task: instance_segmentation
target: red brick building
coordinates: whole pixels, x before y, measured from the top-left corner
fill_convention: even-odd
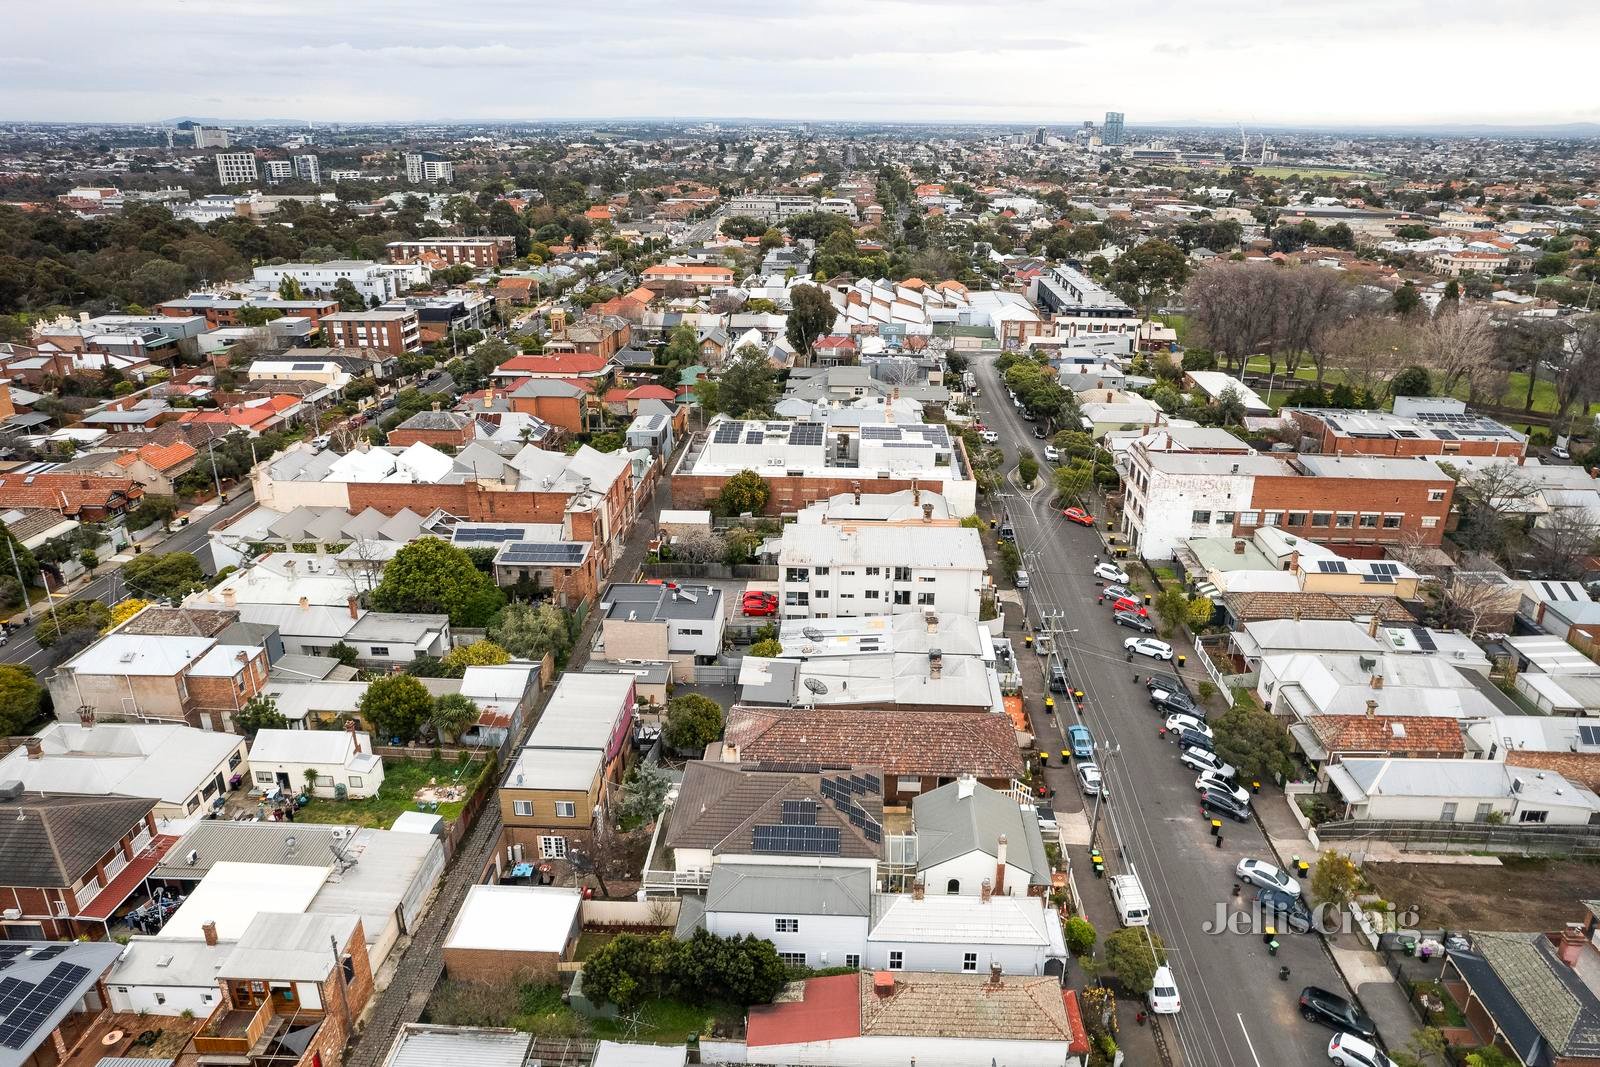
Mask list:
[[[464,264],[482,268],[496,267],[516,256],[515,238],[508,236],[485,237],[445,237],[391,242],[385,246],[391,263],[411,262],[426,256],[436,257],[449,266]]]
[[[324,317],[321,323],[330,348],[371,348],[397,355],[420,351],[422,347],[420,322],[414,310],[384,310],[380,309],[360,312],[342,312]]]
[[[454,450],[469,444],[476,436],[475,420],[470,416],[457,412],[440,410],[440,404],[435,402],[431,411],[420,412],[403,422],[388,434],[387,443],[393,446],[407,446],[419,442],[434,446],[448,446]]]
[[[535,416],[572,434],[582,433],[585,427],[585,412],[590,396],[588,392],[574,384],[560,379],[536,378],[524,382],[506,395],[513,411]]]
[[[1520,463],[1526,454],[1527,438],[1494,420],[1466,413],[1459,401],[1426,399],[1408,405],[1404,397],[1398,402],[1401,412],[1284,408],[1282,414],[1294,423],[1302,437],[1302,450],[1329,455],[1365,455],[1403,457],[1430,456],[1448,459],[1451,455],[1510,458]]]
[[[170,317],[203,316],[210,328],[233,327],[243,325],[240,320],[240,312],[247,307],[276,311],[280,316],[303,317],[308,319],[314,324],[319,324],[322,317],[338,313],[341,308],[337,300],[312,298],[297,300],[270,298],[247,300],[233,300],[200,296],[177,299],[160,304],[155,308],[159,314]]]

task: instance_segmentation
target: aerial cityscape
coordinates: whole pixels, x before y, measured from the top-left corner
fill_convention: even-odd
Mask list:
[[[1600,10],[1557,0],[1526,19],[1468,2],[1450,13],[1351,2],[1343,12],[1137,5],[1112,25],[1026,4],[809,4],[803,12],[616,4],[605,10],[168,2],[126,11],[88,0],[14,14],[0,143],[0,1067],[1117,1067],[1592,1067],[1600,1063],[1600,120],[1588,82]],[[1527,44],[1541,77],[1400,94],[1396,73]],[[95,67],[63,82],[21,40],[85,45]]]

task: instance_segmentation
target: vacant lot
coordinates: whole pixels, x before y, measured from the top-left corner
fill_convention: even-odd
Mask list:
[[[1469,865],[1369,863],[1362,870],[1382,897],[1402,908],[1418,906],[1422,928],[1505,930],[1555,930],[1579,917],[1579,900],[1594,899],[1600,886],[1600,865],[1585,862],[1511,859],[1502,867]]]

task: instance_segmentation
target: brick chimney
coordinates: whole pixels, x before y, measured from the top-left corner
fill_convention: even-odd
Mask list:
[[[855,505],[859,506],[861,502],[862,492],[860,482],[852,482],[853,501]]]
[[[347,719],[344,728],[349,735],[355,752],[358,754],[362,752],[360,736],[357,731],[357,723],[355,719]]]
[[[1372,638],[1376,638],[1377,633],[1380,621],[1379,616],[1375,611],[1369,622],[1368,629],[1368,636]]]
[[[936,680],[942,678],[942,649],[930,649],[928,654],[929,662],[929,677]]]
[[[1290,553],[1288,570],[1294,574],[1300,574],[1300,569],[1299,558],[1300,554],[1298,548]]]
[[[1375,672],[1371,677],[1369,683],[1371,689],[1378,690],[1383,689],[1383,676]]]
[[[893,995],[895,987],[895,980],[892,972],[882,970],[874,972],[874,993],[881,998],[886,998]]]
[[[352,596],[347,598],[347,603],[349,614],[352,619],[358,619],[360,614],[358,601],[356,597]]]
[[[1559,959],[1570,968],[1576,969],[1587,943],[1580,924],[1570,923],[1563,930],[1560,935],[1557,948]]]
[[[934,506],[930,503],[923,503],[921,507],[924,523],[931,523],[933,516]]]
[[[78,708],[79,724],[86,729],[94,727],[96,722],[96,709],[91,705],[84,704]]]
[[[998,962],[991,962],[990,967],[989,981],[988,984],[992,986],[999,986],[1001,983],[1003,971],[1002,965]]]
[[[433,401],[431,407],[432,411],[437,412],[441,411],[441,402],[437,401]]]
[[[1002,834],[998,836],[996,859],[996,870],[994,878],[994,893],[1004,896],[1006,892],[1007,842],[1007,836]]]
[[[214,921],[203,923],[201,928],[205,943],[209,946],[215,946],[219,943],[217,927]]]
[[[37,760],[43,758],[42,741],[36,737],[28,737],[25,741],[28,760]]]
[[[1366,701],[1366,713],[1367,717],[1375,717],[1378,706],[1378,701],[1374,699],[1370,699]]]
[[[1237,555],[1244,555],[1246,550],[1246,542],[1241,539],[1234,541],[1233,552]]]
[[[230,610],[236,607],[237,596],[236,589],[229,587],[224,589],[222,595],[225,606]]]
[[[939,623],[939,618],[936,612],[929,611],[924,613],[924,617],[927,633],[934,634],[938,633]]]
[[[923,901],[925,893],[925,884],[920,878],[913,883],[912,891],[913,901]]]
[[[920,505],[920,485],[914,480],[912,484],[913,504],[916,505]]]
[[[987,903],[991,900],[993,889],[991,880],[986,878],[982,882],[980,890],[980,898],[982,903]]]

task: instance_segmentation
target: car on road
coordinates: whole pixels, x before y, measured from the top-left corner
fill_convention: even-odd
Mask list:
[[[1168,716],[1165,721],[1165,728],[1172,733],[1182,734],[1187,731],[1198,733],[1208,738],[1213,738],[1213,732],[1202,719],[1191,714],[1185,713],[1175,713]]]
[[[991,430],[985,430],[980,433],[980,439],[986,444],[996,444],[1000,441],[998,432]]]
[[[1092,572],[1095,576],[1109,582],[1125,585],[1130,581],[1130,574],[1114,563],[1108,561],[1097,564]]]
[[[1181,1007],[1181,998],[1171,968],[1164,965],[1157,968],[1153,980],[1153,984],[1147,995],[1147,1003],[1151,1014],[1177,1014]]]
[[[1239,803],[1248,805],[1250,801],[1250,793],[1241,786],[1238,786],[1233,780],[1222,776],[1214,771],[1202,771],[1197,777],[1195,783],[1197,791],[1204,792],[1210,790],[1215,790],[1225,792],[1234,797]]]
[[[1030,577],[1028,573],[1025,569],[1018,569],[1016,573],[1015,582],[1016,589],[1025,589],[1030,587]]]
[[[1197,771],[1213,771],[1224,778],[1233,779],[1237,771],[1209,749],[1203,748],[1180,746],[1179,754],[1180,762]]]
[[[1256,894],[1264,918],[1270,918],[1274,926],[1300,933],[1310,932],[1314,925],[1314,916],[1310,909],[1301,898],[1281,890],[1271,889],[1259,889]]]
[[[1050,692],[1057,693],[1066,693],[1068,689],[1068,680],[1065,670],[1059,662],[1053,662],[1050,667],[1048,686]]]
[[[1104,785],[1100,769],[1094,762],[1082,762],[1077,765],[1076,773],[1081,790],[1085,795],[1094,796],[1101,795]]]
[[[1066,731],[1067,742],[1074,758],[1079,759],[1089,759],[1093,753],[1093,741],[1089,729],[1081,724],[1072,724]]]
[[[1146,679],[1146,688],[1152,692],[1158,689],[1164,690],[1170,693],[1179,694],[1185,697],[1189,696],[1187,689],[1182,680],[1173,675],[1159,674],[1151,674]]]
[[[1161,690],[1151,690],[1150,695],[1151,706],[1161,715],[1186,714],[1204,720],[1203,709],[1197,708],[1186,696]]]
[[[1098,594],[1100,598],[1108,598],[1114,601],[1133,597],[1132,592],[1122,585],[1112,584],[1104,587]]]
[[[771,616],[777,614],[778,604],[778,599],[775,594],[759,591],[748,591],[742,595],[741,608],[744,614],[750,616]]]
[[[1046,447],[1044,451],[1044,456],[1046,461],[1052,463],[1057,463],[1060,459],[1060,452],[1055,446],[1051,445]]]
[[[316,436],[311,442],[312,448],[320,451],[327,448],[331,442],[331,436],[325,434]]]
[[[1147,634],[1155,632],[1155,628],[1148,618],[1130,610],[1124,610],[1113,613],[1113,622],[1120,626],[1128,627]]]
[[[1008,520],[999,525],[998,536],[1000,540],[1005,541],[1014,542],[1016,537],[1014,528]]]
[[[1033,430],[1033,436],[1035,439],[1042,440],[1046,439],[1047,435],[1045,429],[1041,426],[1036,426]]]
[[[1170,645],[1165,642],[1149,637],[1126,638],[1123,645],[1126,652],[1133,653],[1170,662],[1173,658],[1173,651]]]
[[[1394,1062],[1369,1042],[1350,1034],[1340,1033],[1330,1039],[1327,1052],[1330,1061],[1337,1067],[1394,1067]]]
[[[1564,461],[1568,461],[1572,458],[1570,452],[1566,447],[1559,446],[1553,446],[1550,450],[1550,455],[1554,458]]]
[[[1094,517],[1081,508],[1076,506],[1065,508],[1061,515],[1069,521],[1087,527],[1093,527],[1095,523]],[[1050,458],[1048,453],[1052,450],[1047,450],[1047,458]]]
[[[1250,821],[1250,810],[1247,806],[1238,804],[1227,794],[1215,791],[1208,791],[1201,794],[1201,811],[1208,815],[1221,815],[1241,823]]]
[[[1301,893],[1300,883],[1293,877],[1275,865],[1256,858],[1245,858],[1240,860],[1236,867],[1236,875],[1242,881],[1260,888],[1282,890],[1296,896]]]
[[[1370,1018],[1361,1010],[1345,998],[1316,986],[1308,986],[1302,989],[1299,998],[1300,1012],[1303,1018],[1369,1040],[1376,1037],[1376,1030]]]
[[[1021,411],[1022,417],[1024,421],[1033,422],[1037,422],[1037,415],[1033,412],[1024,406]],[[1042,434],[1038,434],[1038,436],[1043,436]]]

